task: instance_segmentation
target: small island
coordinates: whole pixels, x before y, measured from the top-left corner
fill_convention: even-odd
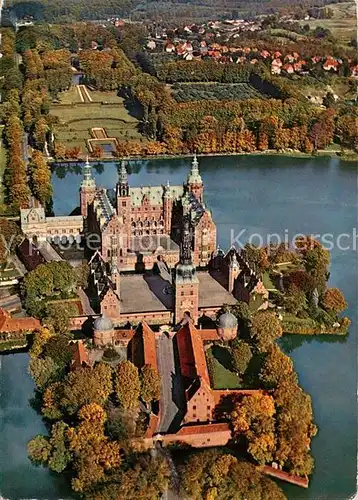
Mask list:
[[[231,246],[225,253],[216,243],[216,227],[211,213],[204,203],[204,184],[200,174],[198,160],[194,158],[184,187],[165,185],[161,187],[131,188],[125,163],[119,168],[115,202],[111,201],[105,190],[96,187],[90,164],[86,162],[80,190],[80,203],[85,230],[102,229],[102,245],[86,259],[80,258],[74,268],[65,258],[75,261],[73,253],[62,250],[62,259],[36,264],[21,283],[22,301],[28,313],[38,324],[31,329],[30,372],[36,384],[35,403],[49,427],[49,436],[35,436],[28,444],[28,453],[34,463],[48,466],[52,471],[68,473],[73,489],[88,498],[114,498],[134,492],[152,499],[169,489],[184,496],[197,490],[197,498],[209,495],[212,488],[218,491],[230,480],[233,490],[248,494],[247,477],[253,478],[257,498],[264,498],[260,491],[270,491],[271,498],[286,498],[269,475],[307,488],[314,464],[309,445],[316,432],[310,397],[301,389],[291,359],[281,350],[279,340],[283,333],[302,334],[347,334],[350,321],[340,315],[347,305],[341,291],[328,287],[330,256],[320,243],[308,236],[297,238],[290,246],[283,244],[260,247],[247,243],[241,250]],[[64,219],[41,217],[41,208],[21,209],[22,230],[28,236],[38,233],[37,247],[41,250],[41,238]],[[132,222],[128,228],[137,243],[145,241],[144,226],[154,238],[158,230],[162,246],[132,255],[115,236],[117,227],[124,230],[122,211]],[[158,224],[139,225],[158,192],[164,216],[158,211]],[[61,252],[61,245],[54,236],[52,252]],[[214,472],[217,463],[222,463],[222,472]],[[19,333],[7,332],[8,338]],[[23,252],[24,262],[31,263]]]
[[[29,372],[36,386],[31,403],[46,424],[47,433],[36,435],[26,445],[31,463],[67,477],[75,496],[91,500],[144,499],[155,500],[169,494],[194,500],[207,499],[285,500],[285,496],[275,478],[307,489],[315,466],[310,444],[317,432],[310,396],[302,390],[292,359],[284,352],[283,335],[348,335],[351,320],[343,314],[348,305],[341,290],[330,286],[330,253],[312,235],[256,246],[250,241],[223,249],[218,244],[216,220],[206,201],[205,185],[199,163],[201,155],[282,154],[303,156],[325,154],[355,158],[358,149],[354,89],[358,71],[355,47],[338,45],[329,30],[268,15],[242,24],[231,20],[171,27],[109,19],[106,23],[26,24],[15,31],[11,28],[1,29],[1,115],[3,143],[0,153],[0,281],[7,283],[0,309],[0,352],[29,351]],[[133,186],[130,179],[135,167],[129,158],[187,157],[187,176],[174,186],[164,177],[157,186]],[[69,215],[54,215],[51,170],[64,177],[67,168],[81,174],[79,194]],[[95,177],[112,161],[118,161],[116,182],[106,190]],[[320,17],[329,13],[317,8]],[[338,15],[336,5],[329,16]]]

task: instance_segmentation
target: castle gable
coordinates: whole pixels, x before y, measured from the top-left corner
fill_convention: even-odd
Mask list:
[[[132,206],[137,207],[141,206],[145,198],[150,205],[154,206],[163,205],[164,186],[147,186],[145,187],[137,187],[129,189],[131,200]],[[172,200],[175,201],[180,200],[184,193],[184,186],[170,186],[169,189]]]
[[[43,222],[47,219],[45,217],[45,212],[43,207],[38,207],[40,208],[22,209],[21,210],[21,225],[26,224],[38,223]]]

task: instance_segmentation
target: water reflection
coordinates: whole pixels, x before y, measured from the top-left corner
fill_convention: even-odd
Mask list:
[[[279,339],[279,343],[282,348],[287,354],[292,353],[296,349],[306,344],[310,344],[314,342],[321,343],[332,343],[343,344],[348,341],[349,335],[303,335],[285,334]]]

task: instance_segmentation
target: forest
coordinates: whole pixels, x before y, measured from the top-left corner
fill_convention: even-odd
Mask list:
[[[116,138],[117,156],[127,156],[192,153],[246,153],[271,150],[282,151],[298,151],[310,154],[323,150],[333,142],[344,152],[358,151],[358,109],[348,102],[336,102],[333,95],[327,94],[323,106],[317,106],[309,102],[298,90],[295,81],[271,75],[265,65],[221,65],[214,62],[180,61],[165,63],[161,70],[161,80],[142,70],[143,27],[106,28],[95,24],[76,23],[71,25],[41,25],[20,29],[16,34],[10,29],[2,30],[3,56],[0,61],[0,76],[7,74],[2,83],[3,102],[0,107],[0,118],[5,126],[4,141],[9,152],[4,176],[6,204],[14,211],[27,206],[30,195],[34,195],[46,205],[51,198],[50,175],[47,165],[42,156],[47,147],[55,158],[78,158],[87,152],[84,148],[71,148],[52,137],[59,118],[50,113],[51,105],[62,91],[69,89],[72,83],[72,65],[84,71],[84,82],[102,92],[115,91],[122,97],[128,109],[137,109],[136,118],[140,120],[139,131],[147,140]],[[28,134],[29,143],[35,151],[29,170],[25,170],[22,157],[22,140],[24,132]],[[21,65],[15,63],[15,54],[21,54]],[[199,85],[205,78],[215,83]],[[98,46],[96,50],[90,49],[94,40]],[[171,89],[165,81],[174,81]]]
[[[147,2],[137,3],[132,0],[121,0],[120,2],[112,0],[105,0],[99,3],[92,0],[87,1],[67,0],[59,3],[53,0],[38,0],[34,2],[23,0],[9,0],[8,5],[19,19],[25,15],[33,15],[36,19],[52,22],[72,22],[78,20],[89,20],[104,19],[115,16],[122,17],[130,17],[134,20],[143,21],[142,19],[161,20],[173,23],[182,20],[183,22],[204,20],[223,17],[249,17],[264,13],[268,14],[279,13],[283,15],[289,13],[296,13],[300,17],[312,7],[322,6],[333,2],[329,0],[322,0],[318,2],[313,0],[307,0],[298,4],[292,0],[257,0],[249,3],[244,0],[226,0],[213,3],[209,0],[191,1],[174,0],[166,1],[151,0]]]

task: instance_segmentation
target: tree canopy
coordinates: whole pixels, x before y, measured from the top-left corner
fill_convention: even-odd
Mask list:
[[[285,496],[277,484],[261,474],[261,472],[253,465],[247,462],[240,461],[233,456],[216,450],[208,450],[191,454],[179,469],[179,474],[182,493],[185,497],[190,496],[193,500],[210,499],[225,500],[229,498],[233,499],[262,500],[285,500]]]
[[[252,320],[251,336],[260,350],[263,351],[267,350],[273,342],[281,336],[283,332],[281,323],[277,317],[272,313],[268,311],[258,311],[254,316]]]
[[[115,391],[119,402],[121,406],[125,409],[135,409],[138,405],[138,401],[140,394],[140,382],[139,378],[138,369],[129,361],[124,361],[118,366],[115,377]]]

